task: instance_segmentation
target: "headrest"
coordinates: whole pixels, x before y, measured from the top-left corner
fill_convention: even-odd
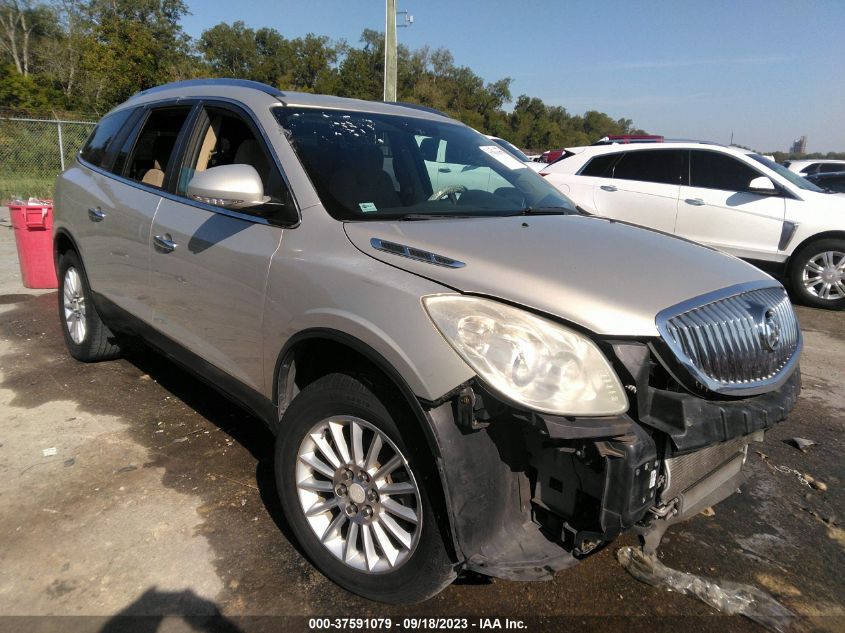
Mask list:
[[[420,144],[420,151],[424,160],[431,162],[437,161],[437,152],[439,145],[439,139],[432,137],[424,138]]]

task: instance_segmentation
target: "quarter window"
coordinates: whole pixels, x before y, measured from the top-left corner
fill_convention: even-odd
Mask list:
[[[105,116],[96,127],[80,153],[80,157],[87,162],[98,167],[102,166],[106,153],[111,142],[118,134],[129,119],[134,110],[130,108]]]
[[[751,180],[761,175],[755,169],[730,156],[710,151],[691,151],[690,186],[696,187],[729,191],[747,191]]]
[[[654,150],[632,151],[626,152],[615,166],[613,170],[613,178],[668,184],[680,184],[682,175],[683,151],[665,149],[667,150]]]

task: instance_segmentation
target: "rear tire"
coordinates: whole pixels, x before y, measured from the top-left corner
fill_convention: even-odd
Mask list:
[[[845,308],[845,239],[822,239],[807,244],[792,256],[789,271],[789,282],[794,295],[801,303],[813,307],[840,310]]]
[[[58,311],[65,342],[72,357],[83,362],[94,362],[113,359],[120,356],[121,350],[115,339],[114,335],[100,317],[92,300],[92,295],[85,271],[78,255],[75,251],[68,251],[59,256],[58,265],[59,290],[58,295]]]
[[[440,492],[424,485],[424,451],[406,445],[391,412],[404,411],[381,400],[358,379],[342,374],[330,374],[305,387],[293,400],[284,415],[276,441],[275,468],[277,487],[288,522],[309,559],[331,580],[348,590],[371,600],[393,603],[415,603],[428,599],[449,585],[456,576],[428,496]]]

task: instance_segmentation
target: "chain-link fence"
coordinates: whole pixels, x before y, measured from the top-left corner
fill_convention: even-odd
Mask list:
[[[29,197],[52,198],[55,177],[73,162],[75,156],[97,122],[91,117],[63,114],[59,116],[12,110],[0,110],[0,205],[11,199]]]

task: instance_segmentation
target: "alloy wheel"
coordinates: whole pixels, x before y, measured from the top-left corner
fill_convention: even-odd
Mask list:
[[[422,526],[422,506],[419,488],[406,458],[389,437],[370,423],[353,416],[334,416],[316,423],[305,436],[299,447],[295,472],[298,499],[307,522],[322,545],[347,566],[362,572],[377,573],[395,570],[408,560],[418,544]]]
[[[820,299],[833,301],[845,298],[845,252],[837,251],[824,251],[813,256],[805,264],[802,271],[802,282],[805,289],[808,293]]]
[[[65,271],[63,286],[63,299],[65,323],[72,341],[79,346],[84,340],[87,332],[86,319],[86,307],[81,278],[76,268],[70,267]]]

